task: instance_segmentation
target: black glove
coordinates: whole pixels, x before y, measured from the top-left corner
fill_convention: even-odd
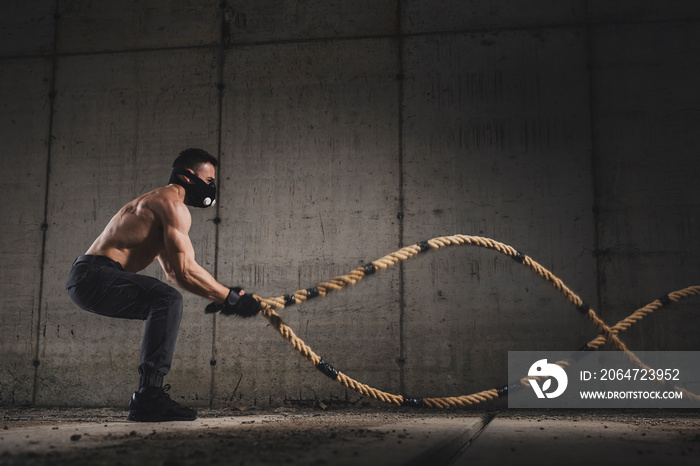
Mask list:
[[[214,302],[210,303],[205,309],[205,313],[213,313],[221,311],[222,315],[236,315],[242,317],[251,317],[255,316],[260,312],[261,308],[259,301],[249,294],[239,294],[243,290],[239,287],[232,287],[226,299],[222,304]]]

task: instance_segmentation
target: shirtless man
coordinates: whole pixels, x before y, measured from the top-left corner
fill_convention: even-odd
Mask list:
[[[174,288],[152,277],[137,274],[157,258],[169,281],[184,289],[213,301],[206,311],[252,317],[260,311],[260,302],[239,288],[228,288],[217,281],[195,261],[194,250],[188,234],[191,224],[191,216],[187,206],[208,207],[214,203],[216,191],[214,182],[217,160],[202,149],[186,149],[174,161],[172,174],[168,185],[149,192],[126,204],[112,219],[84,255],[77,258],[72,267],[66,288],[71,299],[78,307],[101,315],[119,318],[146,320],[146,325],[140,352],[139,387],[130,400],[127,420],[152,422],[196,419],[196,411],[180,405],[165,394],[170,385],[163,386],[163,377],[169,372],[183,309],[182,295]]]

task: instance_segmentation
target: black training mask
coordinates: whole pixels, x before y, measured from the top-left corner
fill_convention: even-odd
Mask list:
[[[196,175],[183,168],[173,168],[169,183],[180,185],[184,188],[192,206],[203,208],[209,207],[215,203],[216,191],[216,187],[214,181],[207,183]],[[193,183],[189,184],[179,178],[178,175],[183,175],[188,177]]]

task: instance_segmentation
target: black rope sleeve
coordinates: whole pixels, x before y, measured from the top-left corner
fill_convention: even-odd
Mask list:
[[[587,342],[585,345],[584,345],[575,353],[574,354],[596,351],[596,348],[592,347],[589,346]]]
[[[292,294],[287,294],[283,296],[285,306],[289,306],[295,304],[296,304],[296,299],[294,295]]]
[[[668,305],[672,303],[672,301],[669,295],[667,294],[657,299],[661,302],[661,304],[664,306]]]
[[[595,351],[596,349],[591,347],[586,344],[585,345],[581,347],[578,351],[571,353],[572,355],[572,359],[576,362],[580,361],[581,360],[585,357],[591,352]]]
[[[427,240],[422,242],[418,243],[418,245],[420,248],[421,252],[426,252],[430,250],[430,246]]]
[[[523,385],[519,383],[514,383],[516,384],[506,385],[501,387],[497,389],[497,391],[499,398],[502,397],[507,397],[510,391],[511,392],[515,392],[523,388]]]
[[[364,274],[367,275],[371,275],[375,273],[376,272],[376,268],[371,262],[363,267]]]
[[[307,289],[306,288],[307,295],[307,299],[311,299],[319,296],[319,292],[318,288],[314,287],[311,288]]]
[[[322,358],[316,367],[321,372],[325,375],[334,380],[336,380],[339,374],[338,370],[326,362]]]
[[[515,261],[521,264],[523,264],[525,260],[525,254],[524,254],[519,251],[517,251],[515,256],[512,257]]]
[[[402,401],[402,406],[406,407],[410,407],[417,408],[423,407],[423,398],[404,398],[403,403]]]

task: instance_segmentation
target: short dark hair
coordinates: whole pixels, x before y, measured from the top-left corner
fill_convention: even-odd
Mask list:
[[[180,153],[173,163],[172,168],[188,168],[194,170],[201,164],[205,163],[209,163],[216,168],[219,162],[216,158],[204,150],[196,148],[188,148]]]

